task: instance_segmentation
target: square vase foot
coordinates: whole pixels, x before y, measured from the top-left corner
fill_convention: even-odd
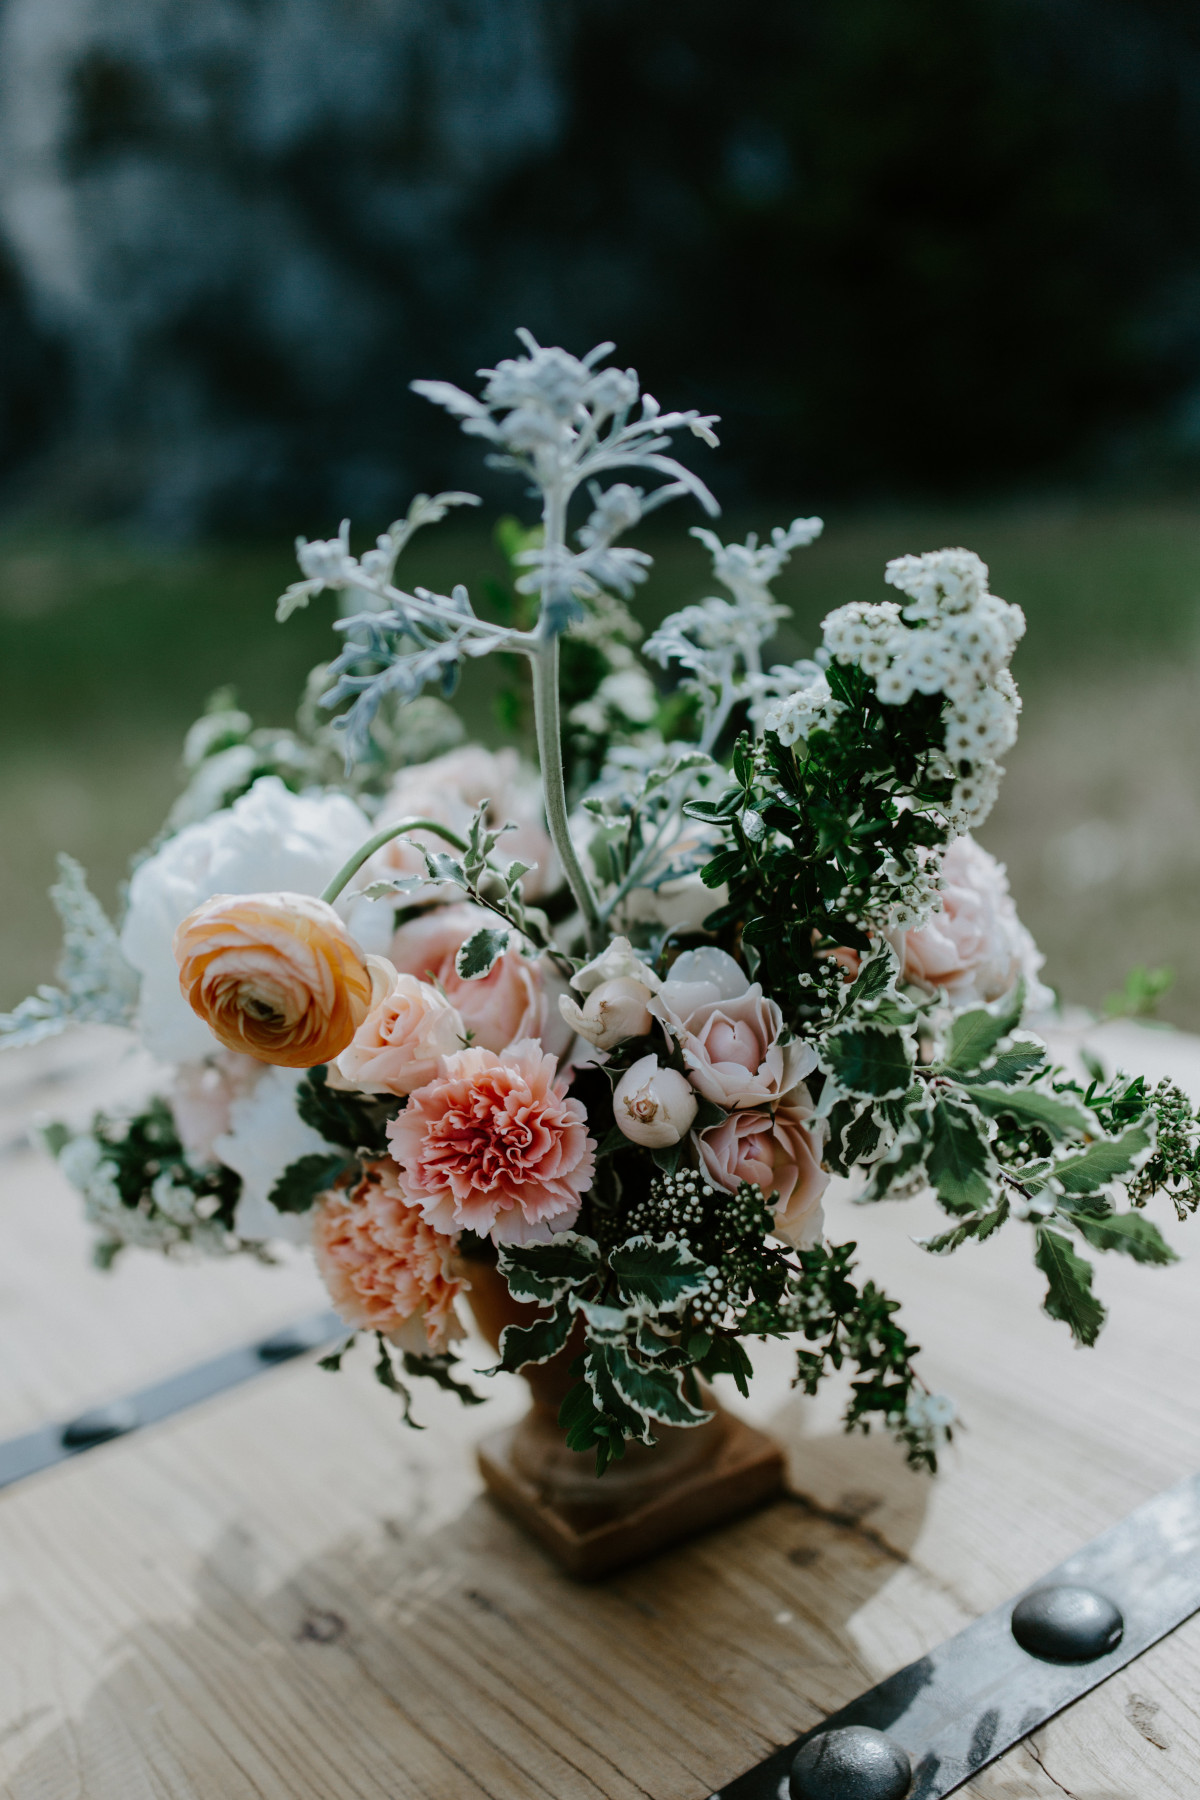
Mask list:
[[[619,1461],[600,1479],[592,1473],[593,1458],[564,1453],[575,1467],[564,1475],[562,1439],[536,1408],[526,1419],[483,1440],[477,1459],[490,1494],[570,1575],[584,1581],[599,1578],[742,1514],[778,1496],[784,1488],[784,1460],[780,1448],[762,1432],[723,1411],[698,1431],[673,1432],[651,1450],[630,1445],[624,1467]],[[693,1445],[675,1447],[679,1439],[692,1439]]]

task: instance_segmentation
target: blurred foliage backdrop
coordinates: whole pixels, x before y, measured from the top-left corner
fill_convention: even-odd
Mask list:
[[[1200,1027],[1200,961],[1191,896],[1200,870],[1197,695],[1200,610],[1200,11],[1180,0],[770,0],[344,0],[0,0],[0,503],[0,831],[0,1005],[50,973],[55,929],[41,898],[60,844],[93,867],[106,894],[167,809],[182,732],[210,690],[236,670],[244,701],[267,722],[286,719],[305,668],[329,647],[323,613],[274,627],[270,602],[289,574],[288,533],[326,534],[348,511],[361,535],[380,529],[420,486],[486,483],[472,448],[406,391],[419,373],[461,380],[507,352],[516,323],[579,350],[610,336],[666,404],[703,404],[724,415],[721,459],[706,466],[737,530],[820,509],[830,529],[784,584],[797,609],[796,648],[811,647],[820,613],[850,597],[876,597],[888,555],[965,541],[991,561],[996,590],[1027,608],[1031,633],[1015,664],[1027,698],[1025,729],[986,841],[1009,861],[1020,903],[1068,996],[1097,1003],[1132,962],[1174,962],[1181,978],[1167,1011]],[[678,521],[646,545],[663,557],[642,609],[646,622],[707,590],[704,560]],[[476,579],[495,559],[486,531],[456,526],[415,554],[413,569],[428,580]]]

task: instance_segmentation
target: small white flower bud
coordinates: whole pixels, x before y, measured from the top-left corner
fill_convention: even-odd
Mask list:
[[[674,1069],[660,1067],[657,1057],[652,1054],[639,1060],[623,1076],[614,1093],[614,1116],[620,1131],[634,1142],[650,1148],[665,1148],[680,1142],[692,1125],[698,1109],[697,1097],[686,1079]]]
[[[582,1009],[568,994],[560,996],[559,1009],[564,1021],[597,1049],[608,1050],[625,1039],[646,1035],[654,1023],[647,1004],[652,997],[650,989],[642,982],[631,977],[621,977],[603,982],[589,994]]]

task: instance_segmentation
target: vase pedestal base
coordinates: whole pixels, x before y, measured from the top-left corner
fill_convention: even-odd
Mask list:
[[[594,1475],[594,1456],[567,1451],[552,1413],[535,1407],[524,1420],[483,1440],[477,1458],[490,1495],[541,1545],[565,1572],[581,1580],[597,1579],[746,1512],[783,1492],[784,1462],[780,1448],[761,1431],[720,1410],[706,1426],[690,1430],[663,1429],[654,1448],[634,1444],[600,1479]]]

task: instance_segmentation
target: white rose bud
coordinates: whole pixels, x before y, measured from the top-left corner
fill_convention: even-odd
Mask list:
[[[607,1050],[626,1039],[645,1035],[651,1030],[653,1022],[648,1003],[652,997],[651,989],[631,976],[604,981],[589,994],[582,1009],[568,994],[559,997],[559,1011],[568,1026],[598,1049]]]
[[[579,993],[588,994],[603,984],[617,979],[628,978],[637,980],[652,992],[657,992],[661,982],[648,963],[637,954],[626,937],[618,936],[596,957],[582,967],[573,977],[572,984]]]
[[[639,1060],[623,1076],[614,1093],[614,1116],[620,1131],[634,1142],[650,1148],[665,1148],[680,1142],[693,1124],[698,1108],[696,1095],[685,1078],[674,1069],[660,1067],[657,1057],[652,1054]]]

